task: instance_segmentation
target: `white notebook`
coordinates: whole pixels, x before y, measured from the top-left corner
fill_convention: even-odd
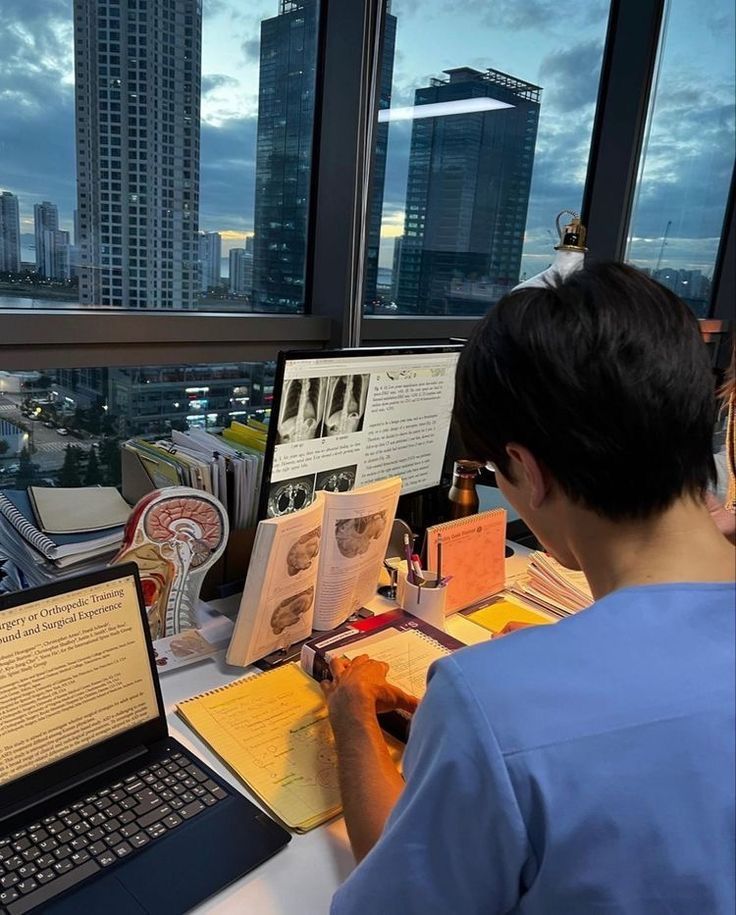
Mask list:
[[[47,534],[71,534],[95,532],[124,525],[128,519],[131,509],[115,487],[78,487],[66,488],[33,486],[27,490],[40,528]]]

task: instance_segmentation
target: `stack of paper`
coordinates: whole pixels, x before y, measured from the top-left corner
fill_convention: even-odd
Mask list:
[[[517,577],[507,588],[508,593],[525,605],[535,609],[540,609],[559,618],[569,616],[590,605],[594,600],[583,572],[566,569],[549,555],[542,552],[533,552],[525,575]]]
[[[124,524],[130,509],[114,488],[101,487],[53,488],[29,487],[29,490],[5,490],[0,493],[0,556],[5,558],[5,589],[41,584],[62,574],[76,573],[99,565],[117,551],[122,543]]]

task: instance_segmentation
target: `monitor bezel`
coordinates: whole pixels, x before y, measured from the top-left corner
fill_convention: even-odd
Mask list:
[[[65,578],[58,582],[0,596],[0,612],[40,600],[45,600],[107,582],[133,577],[136,589],[157,706],[157,716],[143,723],[0,786],[0,822],[12,817],[25,808],[61,791],[108,763],[129,753],[143,750],[148,746],[169,736],[166,717],[138,569],[136,563],[128,562],[76,576]]]
[[[279,352],[274,380],[273,397],[271,405],[271,413],[264,457],[257,517],[259,521],[267,518],[268,499],[277,432],[278,418],[280,413],[285,367],[287,362],[321,359],[341,359],[353,357],[367,357],[454,353],[460,354],[463,348],[462,343],[447,343],[449,344],[407,345],[372,347],[360,347],[324,350],[288,350]],[[413,497],[435,490],[439,483],[405,495]],[[445,452],[449,439],[449,424],[448,433],[445,443]]]

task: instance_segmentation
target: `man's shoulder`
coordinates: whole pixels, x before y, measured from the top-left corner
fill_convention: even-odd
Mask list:
[[[493,640],[460,650],[441,662],[444,674],[458,683],[460,700],[473,704],[487,722],[504,754],[571,739],[602,725],[608,713],[612,724],[637,714],[637,705],[645,699],[653,706],[671,703],[684,662],[701,672],[701,680],[713,679],[733,661],[734,585],[683,585],[637,587],[615,592],[576,615],[552,625],[530,627]]]

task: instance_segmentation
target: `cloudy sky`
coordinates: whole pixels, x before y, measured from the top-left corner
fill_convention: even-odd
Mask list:
[[[393,0],[392,10],[398,21],[392,104],[411,104],[414,89],[449,67],[495,68],[544,87],[522,270],[532,274],[548,264],[555,215],[560,209],[580,207],[608,7],[604,0],[568,5],[562,16],[557,0]],[[631,258],[651,266],[656,262],[667,223],[671,221],[663,264],[712,270],[734,156],[734,19],[732,0],[670,0],[665,51],[661,59],[658,89],[632,230]],[[2,0],[0,31],[0,187],[20,195],[23,232],[32,232],[32,204],[44,199],[58,203],[63,226],[70,229],[75,198],[73,66],[71,0]],[[200,226],[224,233],[226,251],[252,230],[260,20],[276,14],[279,0],[204,0]],[[399,121],[391,125],[382,234],[382,263],[390,267],[393,237],[401,234],[411,126]]]

